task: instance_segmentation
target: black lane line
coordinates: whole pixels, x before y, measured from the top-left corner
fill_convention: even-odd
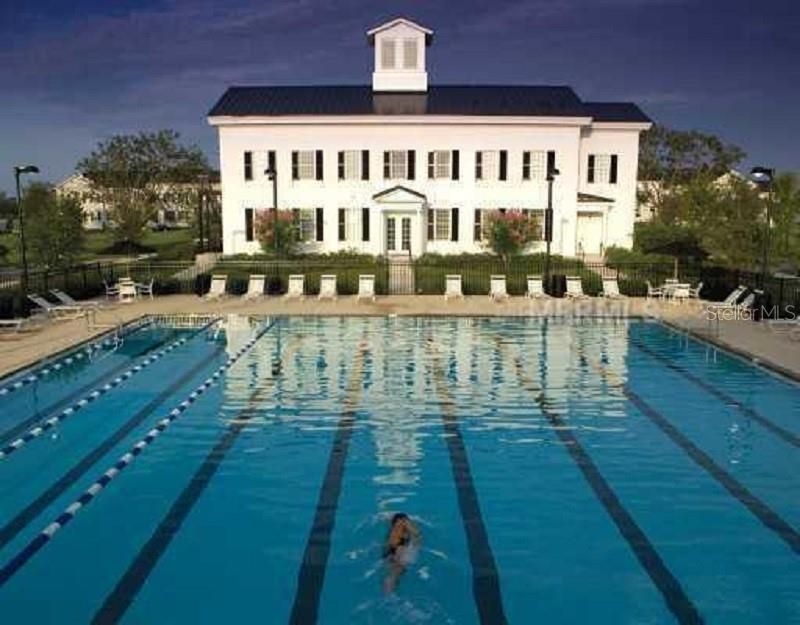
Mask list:
[[[503,625],[508,623],[504,610],[498,570],[488,537],[471,471],[468,456],[455,411],[455,404],[447,389],[441,365],[435,364],[434,378],[441,406],[441,415],[460,512],[467,541],[472,570],[473,594],[481,625]]]
[[[648,347],[639,340],[632,339],[631,343],[639,350],[657,360],[670,369],[684,377],[722,402],[735,407],[746,416],[757,422],[762,426],[788,443],[796,447],[800,447],[800,436],[778,425],[762,414],[697,376],[681,366],[675,363],[669,358]]]
[[[299,573],[295,596],[289,620],[290,625],[314,625],[318,618],[319,604],[330,551],[331,542],[350,442],[355,424],[356,399],[349,401],[346,397],[345,409],[342,413],[338,422],[324,478],[322,483],[313,521],[308,537]],[[363,380],[363,368],[357,364],[347,391],[348,397],[360,391]],[[362,358],[360,351],[355,358]]]
[[[37,498],[0,529],[0,550],[12,540],[32,521],[88,471],[99,460],[119,443],[171,395],[176,392],[201,370],[209,365],[209,362],[223,351],[224,346],[217,346],[205,361],[199,363],[180,377],[135,414],[113,434],[87,454]]]
[[[690,457],[696,463],[708,473],[760,521],[786,543],[796,554],[800,555],[800,534],[764,502],[751,492],[733,476],[716,463],[712,458],[693,443],[670,422],[625,384],[622,388],[624,394],[639,411],[647,417]]]
[[[14,426],[0,435],[0,446],[4,445],[26,431],[36,422],[44,421],[65,408],[81,396],[114,378],[121,372],[135,365],[134,360],[150,352],[158,349],[175,337],[175,333],[154,345],[138,351],[127,360],[61,399]]]
[[[660,592],[671,612],[682,625],[692,625],[704,623],[703,618],[686,593],[679,581],[671,572],[652,543],[627,510],[588,453],[565,421],[548,407],[544,392],[540,390],[535,396],[535,401],[552,426],[560,440],[611,519],[614,523],[651,580]],[[516,359],[515,364],[518,377],[522,382],[522,363]]]
[[[92,624],[118,623],[128,609],[177,533],[212,479],[227,454],[251,418],[258,414],[258,405],[265,393],[273,388],[274,378],[268,378],[269,385],[256,389],[248,399],[248,404],[236,417],[208,454],[187,485],[175,501],[156,529],[93,617]]]

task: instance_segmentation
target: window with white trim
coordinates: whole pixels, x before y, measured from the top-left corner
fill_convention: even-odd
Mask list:
[[[523,170],[523,179],[540,180],[545,180],[547,173],[547,152],[543,150],[535,150],[527,153],[529,156],[523,158],[523,167],[527,167],[527,171]]]
[[[448,150],[437,150],[430,153],[431,156],[429,160],[430,169],[429,173],[433,174],[430,178],[437,179],[451,179],[451,160],[452,152]]]
[[[428,214],[429,224],[428,226],[429,240],[438,241],[451,241],[451,225],[452,209],[429,209]]]
[[[338,208],[337,235],[338,241],[354,243],[362,241],[363,237],[362,224],[362,217],[363,209],[359,207],[355,208],[350,207],[348,208]]]
[[[481,180],[497,180],[499,171],[499,152],[485,150],[476,154],[476,179]]]
[[[302,180],[311,180],[316,179],[316,152],[312,150],[297,151],[297,179]]]
[[[616,154],[588,154],[587,182],[591,183],[606,184],[617,184],[617,168],[618,158]]]
[[[404,150],[393,150],[388,151],[389,157],[388,163],[389,171],[389,178],[394,179],[406,179],[408,176],[408,152]]]
[[[298,210],[298,222],[297,220],[298,236],[299,240],[303,242],[312,241],[316,240],[316,216],[317,212],[315,208],[303,208]]]
[[[394,69],[396,65],[396,44],[395,39],[383,39],[381,45],[381,69]]]
[[[416,39],[403,39],[403,69],[416,69],[418,64],[418,44]]]
[[[362,150],[347,150],[343,152],[343,179],[348,180],[360,180],[362,177]]]

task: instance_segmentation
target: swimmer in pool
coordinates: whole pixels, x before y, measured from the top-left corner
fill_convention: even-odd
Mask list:
[[[397,513],[391,518],[390,528],[383,551],[383,556],[387,563],[388,570],[383,587],[385,594],[393,593],[406,568],[416,559],[421,538],[421,534],[408,515],[404,513]]]

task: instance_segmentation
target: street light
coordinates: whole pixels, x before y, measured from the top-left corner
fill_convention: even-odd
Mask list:
[[[766,209],[766,219],[761,271],[761,288],[764,289],[765,287],[768,270],[771,227],[772,195],[775,169],[761,166],[756,166],[751,169],[751,180],[760,187],[766,190],[767,194]]]
[[[28,293],[28,270],[24,232],[24,212],[22,202],[20,183],[20,176],[26,174],[39,174],[39,168],[34,165],[28,165],[24,166],[15,166],[14,171],[16,187],[16,197],[18,208],[18,217],[20,232],[20,242],[22,266],[23,271],[22,276],[22,284],[21,282],[23,303]]]
[[[207,194],[207,188],[210,178],[207,174],[198,174],[197,179],[199,184],[198,201],[198,224],[199,250],[201,253],[205,252],[204,229],[204,213],[206,205],[208,201]]]
[[[556,176],[560,173],[556,167],[548,168],[546,179],[548,184],[548,196],[547,207],[545,211],[545,226],[544,230],[546,245],[546,254],[544,274],[544,287],[546,291],[550,286],[550,265],[551,245],[553,233],[553,184]]]
[[[267,178],[273,182],[273,205],[272,209],[273,215],[273,245],[276,257],[278,256],[278,198],[277,177],[277,173],[276,169],[270,167],[265,170],[264,173]]]

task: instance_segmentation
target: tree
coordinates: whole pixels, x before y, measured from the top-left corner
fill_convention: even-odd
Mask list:
[[[196,146],[184,146],[179,143],[179,133],[169,130],[163,130],[153,133],[144,132],[134,135],[118,135],[100,143],[92,153],[79,162],[78,169],[91,183],[93,197],[110,207],[111,217],[118,241],[139,242],[149,222],[155,219],[159,208],[192,201],[191,194],[187,192],[187,185],[194,185],[199,175],[210,173],[206,157]]]
[[[781,174],[776,177],[773,186],[773,203],[771,213],[772,218],[771,241],[771,247],[772,255],[776,264],[784,264],[796,267],[800,261],[800,180],[796,174]]]
[[[541,239],[541,225],[539,221],[519,211],[507,211],[503,213],[494,210],[487,218],[487,236],[490,248],[507,262],[511,256],[520,254],[529,243]]]
[[[28,186],[24,195],[23,205],[25,217],[25,233],[26,243],[32,262],[47,268],[60,268],[72,265],[80,252],[84,236],[81,205],[77,198],[69,196],[59,197],[49,185],[34,183]]]
[[[0,191],[0,219],[17,219],[17,204],[15,199],[6,195],[4,192]]]
[[[291,211],[277,211],[277,221],[275,217],[275,212],[271,208],[257,211],[254,222],[254,229],[255,237],[265,252],[274,254],[279,257],[286,257],[292,254],[299,240],[299,232]],[[275,247],[275,231],[276,227],[278,245]]]
[[[635,225],[634,236],[634,246],[636,250],[646,254],[656,254],[672,256],[674,260],[674,276],[678,276],[678,265],[680,260],[697,259],[704,259],[708,255],[701,245],[696,234],[690,227],[684,225],[641,222]]]

